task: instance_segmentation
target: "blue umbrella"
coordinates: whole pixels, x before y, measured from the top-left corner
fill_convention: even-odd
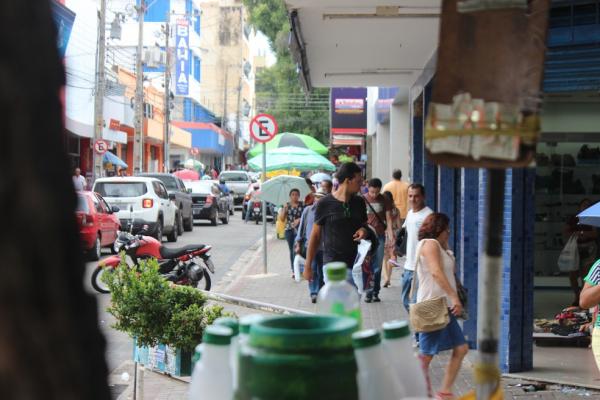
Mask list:
[[[108,151],[104,153],[103,160],[104,163],[110,163],[114,165],[119,167],[126,168],[128,167],[128,165],[118,157],[112,153]]]
[[[600,202],[598,202],[583,211],[577,215],[580,224],[593,226],[600,227]]]

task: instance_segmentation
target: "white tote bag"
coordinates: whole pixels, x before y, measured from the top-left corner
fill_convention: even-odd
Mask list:
[[[562,272],[568,272],[575,271],[579,269],[579,255],[577,243],[577,239],[576,235],[572,235],[566,244],[561,252],[557,262],[559,270]]]

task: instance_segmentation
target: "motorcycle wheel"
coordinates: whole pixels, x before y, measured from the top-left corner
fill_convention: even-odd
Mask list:
[[[208,270],[204,270],[203,274],[203,278],[198,284],[198,288],[206,291],[210,291],[211,287],[211,278]],[[202,289],[202,282],[204,282],[204,286]]]
[[[101,279],[104,273],[109,272],[107,273],[112,273],[112,268],[104,268],[98,265],[94,271],[91,277],[91,283],[93,288],[98,292],[103,294],[110,293],[110,291],[106,285]]]

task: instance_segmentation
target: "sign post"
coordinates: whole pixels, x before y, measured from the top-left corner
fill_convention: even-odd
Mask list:
[[[251,135],[257,142],[262,143],[262,170],[261,185],[266,181],[266,143],[274,138],[278,131],[278,126],[274,117],[267,114],[259,114],[252,119],[250,123],[250,131]],[[268,269],[267,266],[267,243],[266,200],[262,201],[263,246],[263,273],[266,274]],[[274,214],[272,218],[277,218]]]

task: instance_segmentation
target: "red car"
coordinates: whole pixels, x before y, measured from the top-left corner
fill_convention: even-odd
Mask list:
[[[101,255],[101,249],[104,247],[112,247],[117,237],[120,226],[120,222],[115,213],[120,210],[116,207],[111,207],[99,194],[89,191],[77,191],[78,201],[76,216],[80,229],[80,235],[83,247],[89,255],[92,260],[98,260]]]

